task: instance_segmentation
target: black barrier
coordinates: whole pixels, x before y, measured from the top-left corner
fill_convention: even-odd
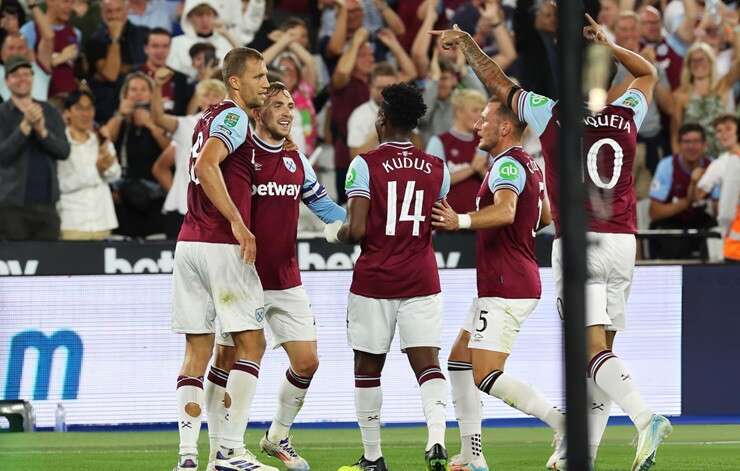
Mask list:
[[[135,273],[171,273],[173,268],[175,243],[171,241],[102,241],[98,242],[0,242],[0,276],[128,274]],[[297,254],[299,268],[304,271],[331,270],[351,270],[360,251],[359,246],[329,244],[323,239],[298,239]],[[439,268],[475,268],[475,236],[471,233],[436,234],[433,241]],[[552,244],[552,236],[537,236],[537,255],[541,266],[550,266],[550,256]]]
[[[740,356],[740,343],[737,336],[740,331],[740,299],[734,296],[740,294],[740,265],[717,265],[713,266],[687,266],[683,268],[682,323],[682,414],[704,416],[710,415],[731,416],[740,416],[740,376],[738,372],[738,360]]]

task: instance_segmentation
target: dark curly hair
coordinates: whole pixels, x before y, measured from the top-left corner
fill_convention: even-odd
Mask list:
[[[414,86],[404,83],[387,86],[381,93],[384,102],[381,105],[385,117],[391,125],[404,131],[411,131],[417,127],[419,119],[426,113],[427,108],[424,102],[420,91]]]

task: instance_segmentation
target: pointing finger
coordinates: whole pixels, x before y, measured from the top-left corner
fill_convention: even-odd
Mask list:
[[[597,27],[599,26],[597,22],[587,13],[585,15],[588,20],[592,26]]]

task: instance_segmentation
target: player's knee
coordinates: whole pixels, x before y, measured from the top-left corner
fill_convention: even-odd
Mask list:
[[[190,402],[185,405],[185,411],[189,416],[194,417],[200,417],[202,411],[200,405],[196,403]]]
[[[319,361],[317,356],[312,355],[305,358],[302,358],[297,361],[291,366],[294,372],[298,375],[305,378],[309,378],[313,377],[318,369],[319,365]]]
[[[214,361],[214,366],[221,369],[225,371],[229,371],[233,365],[235,361],[235,347],[225,346],[219,345],[217,349],[216,354]]]

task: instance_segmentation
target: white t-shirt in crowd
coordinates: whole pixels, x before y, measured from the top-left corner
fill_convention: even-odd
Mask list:
[[[348,121],[348,130],[347,145],[351,148],[356,148],[361,146],[367,142],[369,136],[376,133],[375,126],[379,110],[379,106],[372,99],[357,107],[351,114]]]
[[[187,212],[187,191],[190,180],[189,169],[189,161],[191,156],[193,131],[202,114],[202,112],[192,115],[176,117],[178,124],[176,131],[172,134],[172,140],[170,145],[175,147],[175,170],[172,185],[167,195],[161,212],[166,213],[176,211],[183,215]]]

